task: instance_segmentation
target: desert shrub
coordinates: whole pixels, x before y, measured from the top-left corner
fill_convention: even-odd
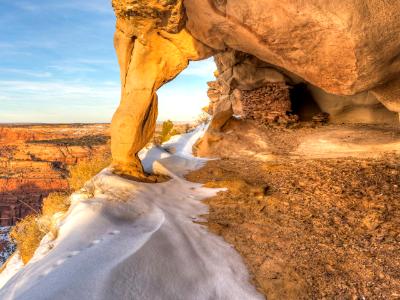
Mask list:
[[[69,199],[69,195],[66,193],[54,192],[56,193],[51,193],[43,200],[42,207],[42,212],[40,216],[36,219],[38,228],[43,234],[51,233],[53,236],[55,239],[58,233],[57,229],[54,225],[53,216],[57,213],[64,213],[69,209],[70,203]]]
[[[175,128],[174,130],[174,125],[172,121],[168,120],[166,121],[164,121],[162,125],[161,135],[160,140],[161,138],[161,143],[163,143],[167,141],[173,136],[179,134],[179,133]]]
[[[34,253],[38,247],[42,238],[46,235],[40,230],[38,222],[38,215],[29,215],[17,222],[10,234],[10,237],[17,246],[23,262],[25,265],[32,258]]]
[[[23,262],[25,265],[32,258],[42,239],[46,234],[52,231],[52,216],[56,213],[61,212],[65,212],[69,207],[68,195],[64,193],[51,193],[43,200],[42,213],[34,215],[29,215],[17,222],[10,233],[11,240],[15,243],[20,254]],[[56,236],[56,232],[54,232],[54,236]]]
[[[69,167],[69,175],[68,182],[71,190],[74,191],[78,190],[83,187],[86,182],[95,175],[110,164],[110,156],[102,156],[100,157],[92,157],[91,159],[82,161],[73,166]]]
[[[50,144],[60,146],[83,146],[92,147],[100,145],[104,145],[107,144],[110,139],[110,137],[109,136],[101,135],[87,135],[89,136],[84,136],[76,138],[64,138],[60,139],[40,140],[35,140],[27,141],[27,143],[34,144]]]
[[[204,112],[202,112],[202,114],[201,112],[195,121],[195,125],[197,126],[208,123],[208,122],[210,119],[210,115],[208,113]]]
[[[70,205],[69,198],[67,193],[55,192],[56,193],[51,193],[43,200],[42,209],[42,215],[45,216],[52,216],[56,213],[61,212],[66,212],[68,209]]]
[[[206,107],[202,107],[202,112],[206,113],[207,115],[211,115],[212,114],[211,111],[211,106],[204,106]]]
[[[183,132],[181,132],[174,128],[170,133],[170,138],[173,136],[181,134]]]

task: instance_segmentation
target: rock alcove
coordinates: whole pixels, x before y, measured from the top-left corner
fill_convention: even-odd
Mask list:
[[[209,94],[211,102],[212,121],[208,131],[198,147],[212,143],[215,135],[234,114],[264,122],[293,122],[297,117],[286,112],[291,111],[306,119],[321,111],[329,114],[330,122],[395,123],[399,121],[400,103],[400,40],[395,37],[400,20],[400,11],[397,3],[359,0],[322,1],[312,0],[297,2],[290,1],[190,0],[113,0],[113,7],[117,17],[115,37],[115,46],[121,70],[121,102],[112,120],[112,148],[114,172],[139,178],[146,177],[137,154],[151,138],[157,117],[157,90],[164,84],[173,79],[193,60],[200,60],[214,56],[217,66],[216,81],[209,84]]]

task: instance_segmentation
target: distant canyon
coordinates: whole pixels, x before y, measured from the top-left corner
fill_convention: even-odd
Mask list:
[[[41,208],[42,201],[50,192],[64,192],[69,190],[68,181],[68,166],[73,165],[83,160],[89,160],[98,155],[103,155],[109,152],[109,124],[73,124],[63,125],[0,125],[0,226],[12,226],[20,219],[29,214],[38,212]]]

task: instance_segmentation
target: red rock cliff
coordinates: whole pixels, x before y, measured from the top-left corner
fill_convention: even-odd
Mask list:
[[[109,151],[108,140],[108,125],[68,125],[12,126],[0,126],[0,225],[5,226],[12,225],[19,219],[30,213],[40,210],[42,199],[51,192],[68,190],[67,173],[67,166]]]

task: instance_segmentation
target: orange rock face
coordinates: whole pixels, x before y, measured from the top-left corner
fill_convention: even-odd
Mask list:
[[[120,67],[121,81],[121,102],[113,117],[111,125],[112,139],[111,147],[113,159],[113,169],[116,174],[123,174],[139,179],[146,177],[137,154],[150,140],[154,133],[158,111],[158,100],[156,92],[163,85],[174,78],[187,67],[189,60],[198,60],[206,58],[212,54],[212,50],[193,38],[189,32],[184,29],[185,17],[182,0],[161,1],[157,0],[145,1],[119,0],[112,1],[117,20],[114,43]]]
[[[229,48],[253,55],[264,61],[293,73],[330,93],[344,95],[350,95],[372,89],[381,84],[398,78],[400,73],[400,40],[397,35],[400,22],[399,1],[353,0],[309,0],[303,1],[281,0],[185,0],[184,3],[188,20],[186,26],[193,36],[214,49],[223,50]]]
[[[40,211],[42,199],[51,192],[58,191],[67,191],[69,188],[67,180],[68,173],[67,166],[109,151],[108,139],[108,125],[97,124],[93,125],[63,125],[19,126],[0,126],[0,225],[5,226],[12,225],[19,219],[30,213]]]
[[[251,91],[265,87],[269,82],[304,83],[311,87],[315,100],[321,108],[339,122],[350,120],[364,121],[363,115],[372,115],[369,109],[382,112],[368,118],[372,123],[378,119],[385,121],[397,121],[400,110],[399,76],[400,72],[400,40],[398,36],[400,13],[398,1],[356,0],[309,0],[303,1],[281,0],[148,0],[112,0],[113,6],[117,19],[115,46],[121,69],[121,103],[112,121],[112,147],[114,170],[118,173],[139,177],[144,175],[137,153],[150,140],[157,114],[157,89],[180,73],[187,65],[189,60],[199,60],[215,55],[220,81],[227,83],[218,86],[224,88],[219,96],[212,92],[213,121],[209,129],[218,131],[233,114],[231,96],[236,84],[240,90]],[[240,66],[229,63],[237,62],[239,57],[232,57],[236,53],[250,55],[259,61],[261,68],[252,60],[242,61]]]

